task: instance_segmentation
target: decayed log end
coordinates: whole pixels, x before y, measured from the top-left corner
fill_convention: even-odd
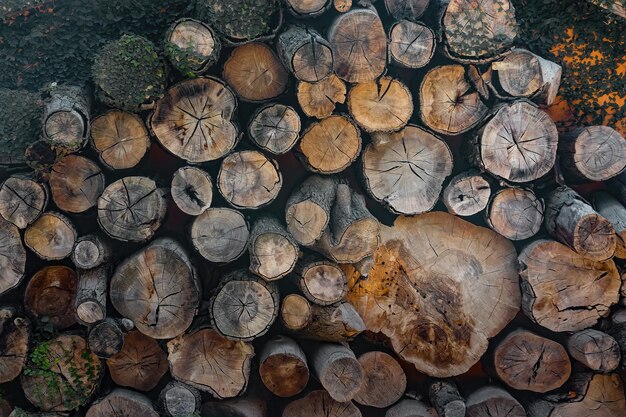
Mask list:
[[[18,286],[21,282],[25,274],[26,266],[26,251],[22,243],[19,229],[14,225],[0,218],[0,295]]]
[[[185,213],[193,216],[197,216],[201,214],[210,207],[213,197],[213,183],[209,174],[201,169],[189,166],[185,166],[177,170],[173,175],[170,192],[174,201],[180,210]]]
[[[40,270],[30,278],[24,294],[24,304],[26,308],[31,314],[37,318],[47,316],[50,324],[55,328],[61,330],[69,327],[76,323],[75,310],[75,303],[77,291],[77,275],[75,271],[65,266],[47,266]]]
[[[190,235],[193,245],[200,255],[211,262],[222,263],[230,262],[240,257],[247,249],[250,232],[248,224],[244,216],[237,210],[225,208],[210,208],[197,217],[192,224]]]
[[[282,417],[361,417],[362,415],[358,408],[351,402],[339,402],[330,397],[327,391],[323,390],[317,390],[311,392],[304,397],[290,403],[283,411]]]
[[[274,394],[280,397],[290,397],[298,394],[304,390],[309,380],[309,371],[305,354],[295,341],[289,338],[282,336],[278,336],[266,343],[263,350],[260,355],[259,374],[264,385]]]
[[[452,214],[460,216],[470,216],[478,213],[486,207],[490,199],[491,193],[491,186],[485,177],[478,172],[470,170],[459,174],[452,178],[443,191],[442,200],[448,211]]]
[[[7,221],[15,225],[20,229],[24,229],[31,224],[44,212],[48,199],[48,192],[45,186],[28,177],[17,176],[13,176],[6,179],[0,186],[0,215]]]
[[[302,81],[298,82],[296,94],[299,104],[302,110],[307,116],[322,119],[331,116],[337,104],[342,104],[345,102],[347,90],[344,82],[333,73],[323,80],[313,83],[306,82]]]
[[[31,341],[31,323],[27,318],[21,317],[15,317],[16,315],[12,309],[2,308],[0,311],[0,319],[3,323],[0,329],[0,383],[5,383],[13,380],[21,374],[26,363],[29,348]]]
[[[86,413],[85,417],[116,417],[123,416],[146,417],[159,417],[159,413],[154,408],[149,398],[139,393],[130,390],[119,388],[115,388],[111,393],[93,403]]]
[[[374,264],[366,280],[360,278],[360,274],[350,267],[348,277],[350,291],[347,298],[363,318],[368,330],[382,333],[389,337],[393,348],[401,358],[414,364],[418,370],[432,376],[445,377],[462,374],[478,361],[487,348],[488,339],[502,330],[518,312],[521,299],[518,280],[516,251],[511,242],[492,231],[472,224],[446,213],[436,212],[412,217],[399,217],[392,227],[382,228],[380,247],[373,253]]]
[[[219,39],[210,27],[204,23],[196,20],[187,18],[179,20],[173,24],[166,36],[165,52],[170,62],[178,71],[185,75],[193,74],[197,75],[205,73],[218,60],[221,49],[221,43]]]
[[[436,37],[434,31],[423,24],[406,20],[401,20],[393,24],[389,32],[389,53],[393,63],[399,66],[407,68],[421,68],[427,65],[433,57],[436,46]]]

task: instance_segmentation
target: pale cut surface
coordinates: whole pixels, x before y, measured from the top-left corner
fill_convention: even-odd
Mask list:
[[[27,228],[24,234],[24,241],[25,245],[35,252],[40,258],[48,260],[59,260],[68,257],[72,252],[77,236],[76,232],[70,220],[61,214],[53,212],[47,212],[42,215],[32,224]]]
[[[581,131],[576,139],[573,155],[571,157],[577,170],[587,179],[593,181],[604,181],[615,176],[624,170],[626,166],[626,141],[619,132],[607,126],[591,126],[585,128]]]
[[[190,215],[197,216],[201,214],[210,207],[213,196],[213,186],[211,178],[207,172],[195,167],[186,166],[177,170],[172,178],[171,191],[172,198],[178,207],[185,213]]]
[[[0,187],[0,214],[3,218],[16,226],[20,229],[24,229],[38,218],[43,212],[47,203],[47,191],[43,185],[32,179],[24,177],[14,176],[6,179]]]
[[[253,117],[248,129],[250,137],[259,147],[274,154],[283,154],[289,151],[295,144],[299,138],[301,126],[301,121],[299,115],[292,107],[281,104],[269,104],[258,110]]]
[[[389,52],[394,61],[401,66],[408,68],[421,68],[427,65],[433,56],[435,50],[436,42],[435,34],[431,29],[424,25],[406,20],[401,20],[393,25],[390,31]]]
[[[289,8],[291,8],[296,14],[305,15],[309,14],[313,14],[320,11],[325,7],[329,0],[285,0],[285,2]]]
[[[142,159],[150,148],[151,142],[147,129],[142,119],[135,114],[118,110],[112,110],[93,120],[91,124],[92,147],[99,153],[101,162],[110,169],[127,169],[136,166]]]
[[[347,90],[344,82],[333,73],[331,75],[322,80],[315,83],[311,83],[302,81],[298,83],[296,95],[299,103],[302,110],[307,116],[322,119],[330,116],[335,109],[337,104],[342,104],[345,102]]]
[[[523,240],[531,237],[539,231],[543,223],[544,205],[542,201],[538,199],[532,191],[520,188],[508,188],[500,191],[495,194],[490,204],[488,218],[488,222],[493,229],[505,237],[512,240]]]
[[[230,262],[241,256],[246,249],[250,231],[247,223],[243,215],[239,212],[235,210],[226,208],[210,208],[196,218],[192,224],[191,233],[191,237],[193,245],[203,257],[212,262],[223,263]]]
[[[0,219],[0,295],[18,286],[24,277],[26,265],[26,251],[23,245],[18,228],[3,219]]]

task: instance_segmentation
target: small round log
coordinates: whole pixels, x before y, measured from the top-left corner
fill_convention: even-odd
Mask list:
[[[111,110],[91,121],[91,144],[98,154],[101,162],[104,166],[112,170],[133,168],[141,161],[150,148],[151,144],[147,129],[142,119],[135,114],[118,110]]]
[[[272,281],[280,279],[292,272],[296,264],[299,254],[299,246],[286,229],[277,219],[271,216],[264,215],[256,220],[252,229],[249,242],[250,263],[249,270],[267,281]]]
[[[439,133],[447,135],[458,135],[467,131],[478,125],[487,114],[488,108],[482,101],[479,93],[473,90],[470,84],[466,79],[465,68],[460,65],[446,65],[431,69],[423,78],[420,88],[420,116],[426,126]]]
[[[236,97],[223,81],[211,77],[183,81],[169,89],[164,98],[158,101],[154,112],[149,121],[151,128],[160,144],[170,153],[191,163],[199,163],[215,160],[223,157],[233,150],[239,139],[238,130],[233,121],[237,105]]]
[[[466,399],[467,417],[482,417],[486,416],[497,417],[526,417],[526,412],[522,406],[513,396],[503,389],[495,386],[485,386],[471,393]]]
[[[57,162],[53,165],[49,178],[49,184],[53,201],[60,210],[70,213],[81,213],[95,206],[105,187],[105,177],[98,165],[86,158],[75,155],[68,155]]]
[[[576,360],[592,370],[606,373],[611,372],[616,369],[620,362],[621,357],[620,348],[616,340],[610,335],[594,329],[586,329],[573,334],[569,337],[566,344],[567,351]]]
[[[177,170],[173,175],[170,192],[175,203],[180,210],[188,215],[197,216],[201,214],[210,207],[213,196],[213,184],[209,173],[197,167],[185,166]]]
[[[347,292],[347,279],[344,272],[337,264],[317,257],[308,256],[299,260],[296,266],[295,271],[299,288],[308,300],[316,304],[324,306],[334,304],[341,301],[345,296]]]
[[[303,391],[309,380],[309,371],[305,354],[294,340],[283,336],[278,336],[265,343],[259,359],[259,374],[264,385],[275,395],[281,397],[290,397],[298,394]]]
[[[363,154],[363,172],[366,184],[366,188],[373,197],[395,213],[402,214],[417,214],[431,210],[439,199],[444,179],[452,173],[452,153],[446,143],[430,133],[416,126],[410,125],[399,132],[388,135],[385,143],[377,146],[369,144]]]
[[[324,79],[315,83],[304,82],[302,81],[298,82],[296,94],[300,106],[305,115],[319,119],[323,119],[330,116],[335,109],[337,104],[342,104],[345,102],[347,89],[345,83],[333,73]]]
[[[224,65],[223,72],[223,78],[241,99],[252,102],[259,102],[271,99],[280,95],[285,91],[289,78],[288,73],[272,49],[264,43],[253,42],[238,47],[233,50]]]
[[[48,191],[46,187],[33,179],[25,176],[11,176],[4,181],[0,186],[0,214],[6,221],[10,222],[20,229],[24,229],[31,224],[44,212],[48,199]]]
[[[168,383],[160,392],[158,402],[160,410],[168,417],[187,417],[199,412],[201,404],[201,396],[199,390],[189,385],[173,380]]]
[[[478,143],[475,153],[472,157],[477,165],[482,169],[505,180],[518,183],[534,181],[545,175],[553,168],[556,158],[558,135],[556,126],[547,113],[527,101],[522,100],[506,105],[502,105],[497,109],[495,114],[476,135]]]
[[[384,0],[385,8],[389,14],[397,20],[408,19],[406,20],[415,21],[421,17],[429,6],[430,0]]]
[[[327,174],[337,173],[343,171],[356,160],[361,150],[361,136],[358,128],[353,121],[342,115],[331,115],[331,116],[314,123],[307,128],[303,134],[297,149],[306,168],[316,173]]]
[[[310,18],[318,16],[323,13],[329,8],[330,4],[330,0],[283,0],[288,9],[290,13],[296,17],[303,18]]]
[[[358,408],[351,402],[340,402],[333,399],[326,390],[317,390],[311,392],[304,397],[294,401],[287,405],[283,411],[282,417],[361,417],[362,415]]]
[[[116,319],[108,317],[92,326],[89,331],[88,338],[88,342],[89,348],[93,353],[102,358],[108,358],[117,354],[122,349],[124,341],[125,334],[134,327],[132,321],[125,319]]]
[[[214,328],[223,335],[231,339],[249,341],[261,336],[267,332],[278,315],[279,307],[279,298],[278,287],[273,283],[260,279],[244,270],[237,270],[223,277],[210,301],[211,322]]]
[[[519,255],[522,296],[522,309],[529,318],[540,325],[556,332],[577,331],[594,326],[600,318],[609,314],[610,306],[618,302],[621,280],[613,260],[603,262],[593,261],[578,254],[559,242],[548,240],[538,240],[526,246]]]
[[[104,265],[99,267],[87,270],[81,269],[78,270],[78,275],[75,306],[76,318],[81,324],[90,325],[102,320],[106,317],[107,292],[110,273],[110,269],[108,265]]]
[[[493,194],[486,212],[486,220],[488,225],[494,230],[505,237],[512,240],[523,240],[534,236],[540,229],[543,223],[544,205],[542,200],[537,198],[533,192],[529,189],[519,188],[505,188]]]
[[[320,382],[324,388],[335,401],[344,402],[349,402],[357,395],[364,379],[364,372],[359,362],[351,349],[343,345],[331,343],[316,343],[308,346],[307,355],[314,375]]]
[[[281,104],[271,103],[259,108],[254,114],[248,127],[248,132],[251,139],[257,146],[273,154],[283,154],[289,151],[295,145],[298,140],[301,127],[301,121],[299,115],[292,107]]]
[[[0,319],[3,323],[0,332],[0,345],[2,348],[0,352],[0,383],[5,383],[13,380],[21,374],[25,365],[28,353],[31,336],[30,322],[27,318],[16,316],[14,309],[6,308],[0,308]]]
[[[247,249],[250,232],[248,224],[244,216],[237,210],[226,208],[209,208],[200,215],[196,217],[192,225],[190,234],[193,245],[198,252],[206,259],[212,262],[219,263],[228,263],[240,257]]]
[[[510,334],[496,346],[494,353],[494,365],[497,376],[509,386],[515,389],[543,393],[559,388],[567,381],[571,372],[571,364],[565,348],[556,342],[542,337],[528,331],[519,329]]]
[[[474,170],[470,170],[461,173],[452,178],[448,185],[444,188],[442,196],[442,201],[450,213],[460,216],[471,216],[478,213],[486,208],[491,196],[491,187],[487,179],[478,172]]]
[[[396,360],[391,355],[378,351],[369,351],[360,356],[358,360],[363,370],[363,382],[353,401],[366,406],[380,408],[386,408],[397,402],[403,395],[406,389],[407,380],[404,371]]]
[[[90,234],[78,238],[71,256],[71,259],[77,268],[84,269],[92,269],[102,265],[112,259],[112,251],[111,242],[103,236],[99,234]]]
[[[229,340],[215,330],[209,329],[202,329],[187,335],[183,335],[171,340],[167,344],[170,372],[175,379],[207,392],[219,399],[236,397],[246,390],[250,373],[251,360],[254,355],[254,350],[252,345],[246,342]]]
[[[383,25],[374,7],[370,9],[353,9],[336,17],[328,30],[328,39],[333,50],[334,70],[337,76],[349,83],[357,83],[371,81],[380,76],[385,71],[387,56],[387,40]]]
[[[583,256],[594,261],[603,261],[611,258],[614,254],[617,244],[617,238],[615,230],[610,222],[598,213],[578,194],[570,188],[564,186],[556,189],[547,195],[546,202],[545,222],[548,233]]]
[[[614,256],[621,259],[626,259],[626,208],[616,199],[606,192],[602,191],[599,191],[593,194],[593,206],[599,215],[603,217],[609,221],[613,227],[617,236]]]
[[[403,399],[386,412],[385,417],[438,417],[437,412],[433,408],[429,407],[421,401],[410,399]]]
[[[139,393],[125,389],[120,388],[116,388],[106,396],[93,403],[87,411],[84,417],[117,417],[126,416],[149,417],[160,417],[154,408],[149,398]]]
[[[577,183],[593,181],[605,181],[617,175],[626,168],[626,141],[619,132],[608,126],[592,126],[576,129],[561,136],[558,150],[562,171],[566,180],[572,183]]]
[[[26,251],[22,243],[20,233],[18,228],[7,221],[0,219],[0,295],[10,290],[19,286],[25,274],[26,264]]]
[[[186,76],[191,74],[196,75],[204,74],[210,67],[216,63],[219,58],[221,47],[221,43],[211,27],[200,21],[188,18],[177,20],[170,28],[166,36],[165,47],[165,53],[170,63],[182,74]]]
[[[453,380],[436,380],[429,384],[429,398],[434,407],[437,412],[438,416],[445,417],[464,417],[466,414],[466,406],[464,398],[460,394],[456,385]]]
[[[98,201],[98,222],[101,228],[112,238],[123,241],[142,242],[151,239],[165,218],[167,203],[164,190],[158,188],[155,182],[147,177],[133,176],[120,179],[109,185],[103,192]]]
[[[218,175],[217,182],[218,189],[227,202],[236,208],[258,209],[269,204],[277,197],[282,185],[282,176],[276,161],[257,151],[239,151],[228,156],[222,161]]]
[[[333,0],[333,5],[335,10],[340,13],[345,13],[351,9],[352,5],[352,0]]]
[[[185,251],[176,241],[168,238],[161,238],[154,241],[122,262],[115,271],[110,284],[110,299],[116,310],[123,316],[133,321],[138,330],[146,335],[156,339],[168,339],[181,334],[189,327],[196,313],[200,297],[199,281],[196,272]]]
[[[392,62],[398,66],[411,69],[421,68],[427,65],[431,60],[434,54],[436,47],[436,38],[433,30],[421,23],[413,22],[406,20],[401,20],[393,24],[389,32],[389,52]]]
[[[150,391],[156,386],[168,370],[167,355],[159,346],[157,341],[136,330],[134,330],[125,335],[122,349],[119,352],[107,359],[106,363],[113,381],[118,385],[131,388],[142,391]]]
[[[55,86],[50,89],[49,96],[44,103],[43,128],[43,138],[47,141],[70,152],[79,150],[85,145],[89,131],[90,112],[91,106],[91,92],[81,86]]]
[[[284,66],[299,80],[309,82],[316,82],[322,80],[332,73],[333,69],[333,53],[330,45],[318,32],[313,29],[292,25],[278,36],[276,48],[279,56]]]
[[[77,275],[75,271],[65,266],[47,266],[38,271],[29,281],[24,294],[24,305],[29,313],[39,319],[47,315],[50,324],[56,329],[61,330],[69,327],[76,323],[75,310],[75,306],[77,291]]]
[[[40,258],[46,260],[60,260],[69,256],[72,252],[77,236],[76,231],[72,223],[67,217],[55,212],[46,212],[27,228],[24,234],[24,244],[36,254]]]

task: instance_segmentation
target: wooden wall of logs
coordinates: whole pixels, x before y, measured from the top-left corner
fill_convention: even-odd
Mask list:
[[[135,113],[104,107],[87,87],[58,85],[47,100],[41,139],[48,153],[29,152],[32,169],[7,174],[0,183],[0,416],[335,417],[613,417],[626,416],[626,278],[626,140],[610,127],[592,125],[561,132],[544,109],[556,100],[562,68],[516,44],[515,8],[510,0],[378,0],[375,4],[345,0],[283,0],[273,17],[283,26],[258,38],[234,38],[238,28],[221,29],[189,17],[164,28],[163,52],[176,47],[189,62],[164,59],[170,88],[159,100],[138,107]],[[230,0],[200,0],[223,13]],[[256,0],[248,6],[271,10],[274,0]]]

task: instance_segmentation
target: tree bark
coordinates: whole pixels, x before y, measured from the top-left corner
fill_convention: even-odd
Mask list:
[[[149,398],[139,393],[125,389],[119,388],[115,388],[110,394],[93,403],[87,411],[85,417],[113,417],[126,416],[149,417],[158,417],[159,415],[154,408],[152,403]]]
[[[40,258],[46,260],[60,260],[68,257],[72,252],[77,236],[74,226],[68,218],[56,212],[46,212],[27,228],[24,234],[24,244],[36,254]]]
[[[390,355],[386,353],[378,351],[369,351],[360,356],[358,360],[363,370],[363,382],[353,401],[366,406],[380,408],[386,408],[397,402],[403,395],[406,389],[407,380],[404,371],[398,362]]]
[[[491,196],[491,186],[488,179],[475,170],[470,170],[461,173],[452,178],[443,191],[442,200],[449,213],[459,216],[471,216],[478,213],[486,208]]]
[[[0,345],[0,383],[5,383],[13,380],[21,374],[26,362],[31,338],[31,325],[28,318],[17,316],[15,309],[4,307],[0,309]]]
[[[78,269],[78,275],[75,306],[76,318],[83,325],[91,325],[106,318],[107,292],[111,270],[108,265],[104,265],[97,268],[87,270],[83,269]]]
[[[614,371],[620,363],[621,356],[619,346],[616,340],[609,335],[600,331],[593,329],[586,329],[573,334],[568,338],[566,347],[570,355],[579,362],[591,370],[607,373]]]
[[[593,206],[600,216],[601,216],[611,223],[616,233],[616,246],[614,256],[621,259],[626,259],[626,208],[616,199],[606,192],[600,191],[594,193],[592,198],[593,202]]]
[[[466,401],[467,412],[466,417],[481,417],[485,416],[498,417],[526,417],[526,412],[520,403],[510,394],[502,388],[494,386],[485,386],[475,391],[468,395]]]
[[[90,128],[91,94],[86,88],[73,86],[55,86],[50,88],[49,95],[44,104],[43,125],[43,139],[65,149],[71,153],[80,149],[85,145]]]
[[[464,417],[466,413],[466,406],[465,401],[459,393],[457,386],[452,380],[438,380],[432,382],[429,387],[429,398],[435,409],[440,417]]]
[[[91,269],[96,268],[106,263],[111,260],[113,256],[112,249],[112,245],[110,241],[100,234],[96,233],[83,236],[78,238],[71,256],[71,259],[77,268],[82,269]]]
[[[4,181],[0,186],[0,215],[7,221],[11,223],[20,229],[25,229],[37,219],[44,211],[48,201],[48,191],[46,186],[27,176],[11,176]]]
[[[259,108],[254,114],[248,127],[248,133],[252,141],[260,148],[274,154],[284,154],[291,150],[298,140],[301,127],[301,122],[300,117],[294,108],[281,104],[271,103]]]
[[[421,23],[404,20],[400,20],[392,25],[389,31],[389,54],[393,63],[399,67],[415,69],[425,67],[431,60],[434,54],[436,47],[436,38],[433,30]]]
[[[415,21],[421,17],[429,6],[430,0],[384,0],[385,8],[390,15],[397,20],[406,19],[410,21]]]
[[[236,210],[227,208],[209,208],[203,213],[195,218],[191,227],[190,237],[194,247],[205,259],[215,263],[227,263],[235,260],[241,256],[247,249],[250,232],[248,224],[242,213]]]
[[[75,308],[77,289],[77,276],[75,271],[65,266],[48,266],[39,270],[29,281],[24,294],[24,305],[29,313],[30,313],[36,318],[41,320],[44,316],[48,318],[49,323],[57,330],[61,330],[69,327],[76,323]]]
[[[395,405],[389,409],[385,415],[385,417],[438,417],[437,412],[433,408],[429,407],[421,401],[410,399],[403,399]]]
[[[250,209],[258,209],[271,203],[277,196],[282,186],[282,176],[276,161],[257,151],[248,151],[234,152],[222,161],[217,180],[218,189],[227,202],[235,208]]]
[[[306,357],[302,350],[294,340],[283,336],[278,336],[265,343],[259,359],[259,373],[264,385],[275,395],[281,397],[291,397],[297,395],[305,389],[309,380],[309,370]]]
[[[339,344],[323,343],[317,343],[307,348],[307,353],[314,376],[319,380],[321,384],[328,393],[332,399],[343,403],[351,401],[358,393],[364,377],[364,372],[354,353],[349,348]]]
[[[201,396],[199,390],[189,385],[173,380],[168,383],[161,391],[159,395],[159,409],[168,417],[187,417],[195,413],[199,413],[201,404]]]
[[[313,29],[296,25],[292,25],[278,36],[276,48],[279,56],[284,66],[294,75],[296,79],[307,82],[317,82],[325,78],[333,72],[333,52],[330,45],[318,32]],[[328,0],[324,0],[328,6],[329,4]]]
[[[190,166],[185,166],[178,169],[173,175],[170,192],[175,203],[180,210],[186,214],[194,216],[199,216],[210,207],[213,197],[213,184],[209,173],[199,168]]]
[[[19,229],[15,226],[7,221],[0,219],[0,295],[19,286],[25,274],[26,264],[26,251],[22,243]]]
[[[335,263],[313,256],[305,256],[298,261],[295,270],[298,286],[307,299],[311,302],[320,305],[325,306],[337,303],[344,299],[347,292],[347,279],[342,269]]]
[[[337,105],[345,102],[347,90],[344,82],[333,73],[324,79],[315,83],[311,83],[302,81],[298,81],[296,94],[298,102],[305,115],[319,119],[323,119],[331,116]]]
[[[95,206],[105,187],[105,179],[104,175],[97,164],[86,158],[74,155],[68,155],[53,165],[49,178],[49,184],[53,201],[60,210],[70,213],[81,213],[86,211]]]
[[[291,14],[299,18],[311,18],[316,17],[324,13],[330,6],[330,0],[285,0],[284,2]]]
[[[251,232],[249,249],[250,257],[250,263],[249,270],[256,275],[268,281],[279,280],[292,272],[295,267],[299,254],[299,246],[286,229],[274,216],[264,215],[256,220]]]
[[[278,288],[275,283],[268,282],[253,275],[244,270],[237,270],[224,276],[210,300],[211,326],[228,338],[236,340],[250,341],[267,333],[277,316],[279,308],[279,297]]]
[[[122,350],[125,336],[126,333],[134,327],[133,322],[127,319],[117,319],[108,317],[97,323],[90,328],[88,336],[88,343],[90,351],[102,358],[108,358],[115,355]]]
[[[544,217],[544,205],[543,200],[539,199],[530,189],[514,187],[516,188],[504,188],[495,193],[490,200],[486,213],[486,220],[488,225],[494,230],[503,236],[511,240],[522,240],[527,239],[535,235],[540,229],[543,223]]]
[[[283,417],[361,417],[362,415],[358,408],[351,402],[340,402],[333,399],[326,390],[317,390],[311,392],[304,397],[294,401],[287,405],[282,414]]]
[[[197,76],[206,73],[210,67],[218,61],[221,49],[221,42],[213,30],[210,26],[200,21],[188,18],[184,18],[177,21],[171,26],[166,35],[165,50],[166,55],[171,64],[182,74],[186,76],[192,74]]]

